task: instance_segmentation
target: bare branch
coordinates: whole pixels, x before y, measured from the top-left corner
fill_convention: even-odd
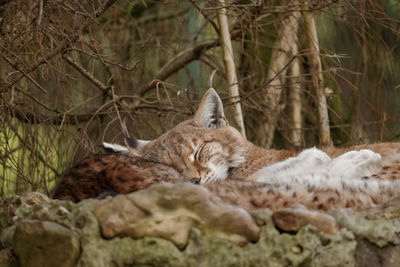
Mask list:
[[[161,72],[150,82],[146,84],[143,84],[137,88],[138,95],[142,96],[150,90],[154,88],[158,79],[162,81],[166,79],[175,73],[179,70],[184,66],[189,63],[200,58],[204,53],[206,51],[212,48],[216,47],[220,45],[220,40],[215,40],[213,41],[209,41],[198,45],[190,49],[188,52],[184,53],[173,62],[167,66],[163,67]],[[239,30],[235,30],[231,32],[231,39],[233,40],[243,35],[241,28]],[[251,24],[253,20],[255,20],[258,14],[256,11],[251,21],[244,22],[246,24]],[[244,21],[238,20],[233,27],[234,30],[237,25],[241,25]]]
[[[219,34],[219,30],[217,26],[213,20],[209,18],[207,14],[205,13],[204,12],[204,8],[202,8],[198,5],[197,4],[194,0],[189,0],[196,9],[199,10],[199,11],[203,16],[213,27],[217,34]]]
[[[64,54],[61,56],[72,66],[85,77],[95,85],[102,91],[107,94],[110,95],[110,93],[109,91],[111,87],[106,85],[96,78],[88,71],[80,65],[70,57],[68,55]]]
[[[43,56],[30,66],[23,72],[15,77],[12,81],[8,82],[0,88],[0,92],[3,92],[10,88],[16,83],[28,74],[35,70],[40,66],[45,63],[53,57],[57,55],[66,51],[69,46],[73,43],[77,41],[83,30],[89,26],[92,21],[90,18],[87,18],[80,26],[76,32],[70,36],[64,38],[61,44],[56,48],[49,52]],[[101,16],[106,10],[114,4],[118,0],[108,0],[94,13],[94,17],[97,18]]]
[[[41,86],[31,77],[16,64],[14,63],[6,56],[0,51],[0,53],[4,60],[9,64],[15,69],[19,71],[19,72],[23,74],[21,75],[27,77],[36,87],[42,91],[42,92],[47,94],[47,91]]]

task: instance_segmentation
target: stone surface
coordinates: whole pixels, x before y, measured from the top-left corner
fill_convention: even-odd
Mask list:
[[[15,254],[18,258],[21,266],[58,266],[62,267],[67,266],[74,266],[78,258],[80,250],[79,241],[76,235],[69,229],[57,223],[47,221],[31,220],[23,220],[16,226],[12,248]]]
[[[12,250],[9,248],[4,249],[0,250],[0,266],[5,267],[14,267],[18,266],[17,264],[17,260],[12,253]]]
[[[221,218],[209,216],[207,209],[223,210],[218,201],[203,191],[197,192],[190,188],[177,188],[167,185],[105,200],[86,200],[76,204],[69,202],[54,200],[39,201],[31,205],[11,205],[12,209],[3,208],[1,212],[5,212],[13,218],[1,231],[0,238],[3,248],[0,252],[0,266],[136,266],[377,266],[396,266],[400,259],[399,247],[397,243],[399,228],[398,199],[376,208],[360,212],[348,210],[329,212],[329,215],[335,218],[339,227],[331,235],[323,231],[311,219],[309,211],[291,212],[291,216],[300,215],[300,223],[289,233],[283,232],[274,224],[272,211],[266,209],[253,211],[250,215],[238,208],[231,207],[219,215]],[[112,232],[112,237],[104,238],[96,215],[102,208],[106,218],[112,215],[108,209],[113,209],[120,216],[130,217],[132,214],[118,212],[119,209],[136,213],[139,220],[132,223],[148,223],[153,232],[166,234],[166,236],[153,237],[142,233],[137,234],[145,237],[134,238]],[[259,231],[254,241],[248,239],[239,246],[229,239],[230,235],[245,237],[254,235],[245,228],[250,226],[248,219],[253,221]],[[172,222],[176,223],[174,231],[188,230],[186,244],[180,247],[171,241],[170,236],[181,235],[172,232]],[[249,224],[245,227],[239,224],[240,219]],[[304,225],[304,213],[310,222]],[[180,222],[177,213],[184,217]],[[128,209],[131,204],[137,208]],[[144,225],[138,225],[146,232]],[[318,216],[327,214],[318,212]],[[236,211],[241,215],[233,215]],[[214,221],[217,225],[209,225]],[[236,219],[237,222],[226,219]],[[200,211],[205,204],[204,211]]]
[[[23,207],[28,208],[36,204],[46,202],[50,200],[47,196],[41,193],[37,192],[33,192],[27,193],[21,195],[8,198],[4,201],[0,203],[0,229],[5,227],[14,223],[15,216],[15,212],[18,208]]]
[[[364,266],[385,267],[398,267],[400,264],[400,246],[390,246],[382,248],[377,247],[365,239],[358,238],[357,243],[358,243],[355,256],[357,264],[357,266]]]
[[[309,224],[314,226],[319,231],[324,232],[328,234],[335,234],[338,230],[338,226],[335,220],[332,216],[323,213],[323,212],[307,210],[303,205],[297,205],[290,208],[284,208],[273,213],[272,217],[275,224],[278,228],[284,231],[291,232],[297,232],[303,227]]]
[[[336,220],[340,226],[348,229],[358,236],[364,238],[373,244],[379,247],[384,247],[390,245],[400,245],[400,198],[395,198],[390,201],[382,205],[362,211],[355,211],[351,209],[329,212]]]
[[[190,229],[196,227],[206,234],[229,240],[239,245],[257,241],[259,237],[260,229],[249,214],[241,208],[224,204],[214,198],[205,188],[187,183],[181,184],[170,184],[165,183],[155,185],[147,190],[128,195],[120,195],[99,204],[95,210],[95,214],[99,221],[103,235],[107,238],[112,238],[116,236],[130,236],[134,238],[139,238],[147,236],[160,237],[171,241],[182,249],[187,245]]]

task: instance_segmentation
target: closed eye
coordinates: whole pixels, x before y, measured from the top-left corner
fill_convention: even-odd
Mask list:
[[[194,160],[198,160],[198,157],[205,144],[202,144],[199,148],[195,153],[194,156]]]

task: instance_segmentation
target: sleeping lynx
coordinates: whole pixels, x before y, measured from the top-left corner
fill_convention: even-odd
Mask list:
[[[182,122],[158,138],[152,141],[146,141],[127,138],[127,147],[105,143],[104,146],[114,151],[138,156],[167,164],[174,167],[186,177],[199,179],[202,184],[228,179],[242,179],[260,182],[276,182],[289,179],[287,177],[313,175],[352,179],[372,176],[380,170],[386,170],[388,165],[400,163],[400,144],[392,143],[369,145],[363,145],[345,148],[327,148],[323,151],[315,148],[307,149],[303,151],[294,151],[267,149],[256,146],[247,140],[235,129],[229,126],[225,118],[222,103],[214,89],[209,89],[205,95],[193,119]],[[381,172],[379,178],[388,179],[397,178],[390,175],[396,174],[396,169],[393,173]]]
[[[241,206],[249,210],[264,207],[276,209],[298,203],[313,209],[334,209],[344,207],[354,207],[363,208],[382,203],[394,196],[400,194],[400,181],[386,179],[396,179],[400,157],[400,144],[388,144],[368,145],[349,148],[330,148],[323,151],[313,148],[302,151],[268,150],[256,146],[247,140],[236,130],[228,125],[225,117],[221,100],[214,89],[209,89],[203,98],[194,118],[183,122],[153,141],[145,141],[128,138],[127,147],[105,143],[104,147],[117,152],[113,161],[121,161],[120,157],[127,158],[131,157],[153,163],[149,166],[139,165],[134,162],[125,166],[128,169],[141,168],[142,177],[136,175],[130,180],[125,168],[124,179],[110,179],[119,175],[111,162],[101,172],[104,181],[111,180],[117,184],[111,184],[114,191],[124,193],[143,188],[164,179],[173,182],[181,182],[185,180],[197,180],[225,202]],[[70,173],[67,184],[71,188],[79,188],[73,183],[80,183],[75,173],[85,176],[78,165]],[[58,190],[57,197],[66,199],[65,190]],[[97,174],[92,176],[92,183],[99,179]],[[165,171],[161,176],[157,171],[159,167]],[[142,169],[152,168],[152,175]],[[176,172],[179,179],[170,179]],[[93,193],[85,197],[95,197],[99,194]],[[132,186],[139,182],[142,186]],[[147,183],[140,183],[141,178]]]

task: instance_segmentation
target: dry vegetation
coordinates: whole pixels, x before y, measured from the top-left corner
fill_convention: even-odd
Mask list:
[[[335,1],[207,0],[118,0],[66,1],[50,0],[0,0],[0,189],[0,199],[12,194],[35,190],[49,192],[67,167],[90,153],[99,152],[98,144],[102,141],[121,143],[121,119],[127,119],[131,134],[139,138],[152,139],[193,114],[199,99],[206,88],[208,77],[213,69],[218,69],[214,84],[229,109],[234,103],[229,96],[229,87],[219,39],[221,34],[218,14],[223,7],[227,12],[244,124],[248,138],[258,144],[283,148],[318,145],[321,136],[320,121],[317,110],[319,94],[327,98],[330,137],[335,145],[397,140],[399,136],[399,70],[399,2],[392,0]],[[319,42],[316,50],[310,46],[309,23],[303,19],[306,14],[314,18]],[[296,30],[288,29],[291,40],[286,48],[282,44],[284,27],[293,16]],[[272,139],[268,142],[263,139],[262,125],[272,125]],[[315,69],[313,56],[320,60],[322,69]],[[271,98],[268,94],[272,92],[280,92]],[[290,94],[298,88],[296,97]]]

